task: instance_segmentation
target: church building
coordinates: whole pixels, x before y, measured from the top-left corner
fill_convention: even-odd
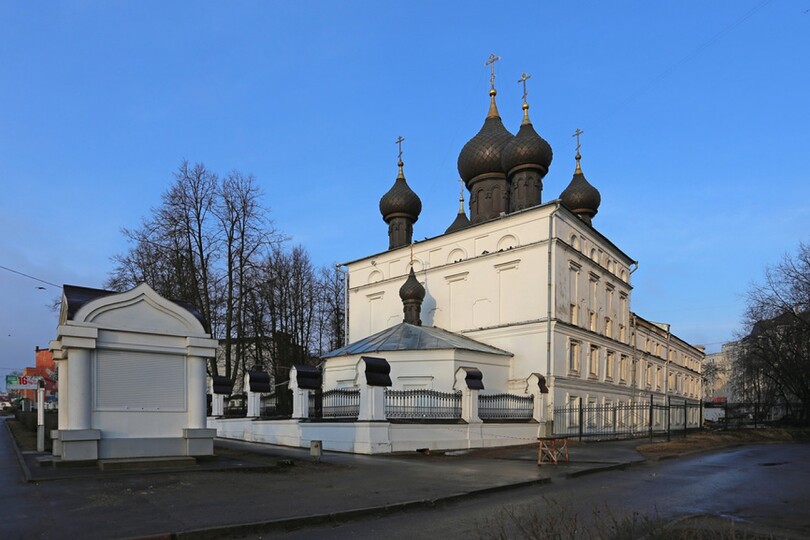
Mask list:
[[[401,148],[396,179],[378,206],[388,230],[388,249],[347,263],[348,345],[324,355],[323,389],[353,386],[358,359],[365,355],[385,358],[390,365],[392,388],[452,391],[457,368],[478,368],[486,392],[526,393],[530,376],[542,376],[548,389],[544,417],[550,422],[555,407],[595,405],[608,406],[673,399],[697,403],[701,397],[700,367],[704,352],[672,334],[668,324],[648,322],[631,311],[632,275],[638,263],[594,226],[601,202],[600,191],[586,179],[581,162],[579,138],[570,181],[561,194],[543,197],[544,180],[553,162],[552,148],[531,123],[524,82],[523,119],[515,135],[503,125],[497,106],[493,67],[488,111],[481,128],[461,149],[457,169],[469,193],[469,219],[465,210],[463,190],[459,211],[444,232],[414,243],[413,234],[423,203],[405,179]]]

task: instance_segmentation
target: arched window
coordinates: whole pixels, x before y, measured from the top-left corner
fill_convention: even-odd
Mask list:
[[[509,234],[504,236],[498,241],[497,246],[497,250],[500,251],[514,248],[519,246],[519,243],[517,239],[514,235]]]
[[[448,264],[461,261],[466,259],[467,257],[466,253],[463,249],[459,248],[454,248],[448,256],[447,261]]]

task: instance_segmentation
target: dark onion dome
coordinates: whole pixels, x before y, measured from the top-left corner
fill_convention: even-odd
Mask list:
[[[411,267],[408,278],[399,290],[399,295],[403,302],[408,301],[417,301],[421,302],[424,298],[426,294],[426,290],[417,279],[414,272],[413,267]]]
[[[449,227],[446,229],[445,234],[451,233],[471,226],[471,223],[466,214],[463,206],[464,202],[463,196],[460,200],[459,210],[456,217]]]
[[[601,196],[598,190],[587,181],[581,169],[580,164],[581,156],[578,151],[576,155],[576,167],[574,175],[570,183],[560,196],[562,203],[586,223],[590,225],[593,217],[597,214],[599,206],[601,202]]]
[[[413,222],[417,221],[422,208],[422,204],[420,199],[416,193],[409,187],[403,173],[403,161],[398,162],[399,172],[394,184],[385,195],[382,196],[379,205],[380,211],[385,222],[388,223],[392,219],[398,217],[404,217],[409,219]]]
[[[545,176],[553,159],[552,147],[534,129],[528,115],[529,104],[523,103],[524,117],[520,129],[513,139],[503,148],[501,156],[501,167],[507,174],[516,167],[523,165],[534,165],[542,169]]]
[[[478,133],[463,146],[458,158],[458,170],[461,177],[466,183],[480,175],[490,173],[498,173],[505,174],[501,164],[501,153],[503,149],[514,137],[504,126],[499,115],[495,101],[496,92],[494,88],[490,89],[491,102],[489,112],[482,127]]]
[[[418,326],[422,325],[421,316],[421,306],[426,293],[425,289],[419,282],[416,277],[412,265],[411,267],[408,278],[400,289],[399,294],[403,304],[404,322]]]

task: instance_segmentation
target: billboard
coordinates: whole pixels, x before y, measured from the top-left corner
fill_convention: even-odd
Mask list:
[[[22,390],[37,389],[40,381],[44,380],[42,376],[26,375],[8,375],[5,377],[6,387],[7,390]]]

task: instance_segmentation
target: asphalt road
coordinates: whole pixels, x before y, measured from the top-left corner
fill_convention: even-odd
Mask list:
[[[338,526],[289,531],[285,538],[305,539],[352,538],[358,539],[460,538],[526,537],[536,532],[541,538],[558,534],[563,538],[610,537],[617,527],[633,531],[632,537],[639,537],[649,528],[668,523],[683,527],[699,524],[771,535],[775,538],[810,538],[810,444],[779,444],[742,447],[713,453],[635,466],[626,470],[601,473],[549,484],[526,487],[445,504],[435,508],[349,522]]]

